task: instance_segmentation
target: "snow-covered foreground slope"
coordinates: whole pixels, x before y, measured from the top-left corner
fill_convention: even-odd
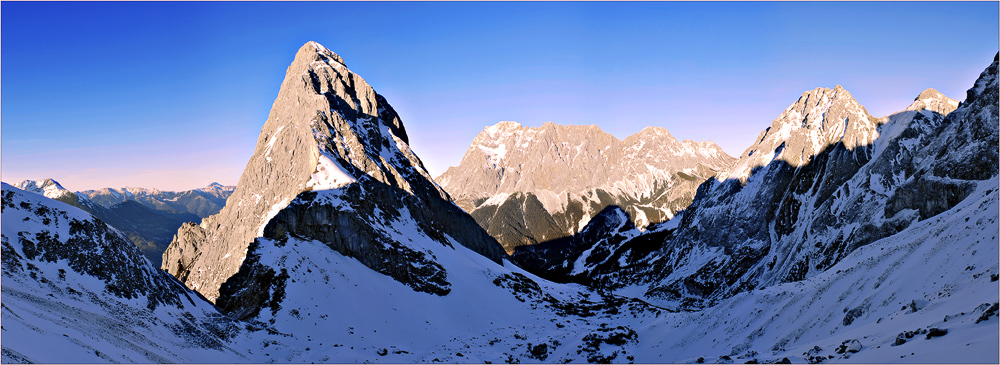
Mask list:
[[[53,199],[81,208],[124,233],[156,266],[160,266],[163,253],[180,226],[188,222],[199,222],[202,218],[217,212],[225,205],[227,197],[232,193],[234,187],[213,183],[203,188],[179,192],[163,191],[151,189],[129,187],[118,189],[108,188],[73,193],[51,178],[40,181],[26,180],[14,185],[19,189],[40,194]]]
[[[738,364],[753,358],[763,359],[787,357],[795,363],[831,356],[825,362],[891,363],[997,363],[1000,359],[1000,329],[996,315],[1000,287],[998,283],[998,184],[1000,180],[995,177],[978,184],[974,193],[948,212],[918,223],[897,234],[859,248],[824,273],[805,280],[742,293],[699,312],[671,314],[646,326],[647,336],[661,339],[662,343],[644,347],[638,356],[651,361],[690,362],[702,357],[708,362],[715,362],[721,356],[729,356]],[[861,346],[859,353],[837,353],[836,349],[849,340],[857,340]],[[947,330],[947,335],[928,339],[924,332],[932,328]],[[901,333],[905,343],[894,345]],[[907,338],[906,331],[919,333]],[[818,346],[822,351],[809,351]]]
[[[29,238],[47,230],[62,237],[85,237],[62,228],[90,218],[84,213],[41,197],[4,189],[3,357],[5,362],[383,362],[387,363],[440,362],[695,362],[700,356],[706,362],[770,361],[785,358],[797,363],[824,357],[825,362],[998,362],[997,282],[998,178],[980,183],[975,192],[955,208],[853,252],[829,271],[806,280],[743,293],[698,312],[669,312],[633,299],[595,294],[578,285],[549,283],[506,263],[502,266],[462,246],[444,247],[408,223],[392,226],[392,236],[426,252],[449,271],[450,293],[442,296],[417,291],[315,241],[260,239],[248,255],[259,267],[285,268],[287,274],[277,299],[270,294],[258,314],[242,321],[220,315],[210,304],[175,283],[166,282],[136,251],[128,255],[136,260],[100,261],[98,266],[125,273],[138,267],[150,295],[134,288],[132,300],[109,292],[113,278],[87,272],[87,265],[68,257],[49,262],[44,254],[29,261],[17,231]],[[151,297],[169,298],[174,292],[182,305],[167,303],[150,310]],[[861,351],[837,353],[838,346],[857,339]],[[115,245],[96,239],[93,251],[107,253]],[[927,339],[924,330],[948,330],[944,336]],[[35,215],[40,206],[49,207],[49,214]],[[893,347],[901,333],[905,343]],[[906,339],[906,330],[917,334]]]
[[[73,206],[3,184],[2,238],[3,246],[2,303],[2,362],[81,363],[106,362],[219,362],[246,361],[228,340],[240,330],[238,323],[222,315],[209,303],[155,267],[121,233]]]
[[[395,237],[433,256],[434,262],[448,269],[449,291],[447,295],[419,292],[387,276],[377,273],[355,260],[332,250],[325,243],[291,238],[283,243],[269,239],[260,239],[247,256],[257,270],[285,269],[279,290],[270,290],[258,313],[249,319],[271,325],[277,332],[293,336],[272,346],[252,350],[254,356],[279,362],[362,362],[371,361],[391,363],[431,362],[473,363],[514,361],[529,362],[584,362],[601,358],[624,362],[637,351],[642,339],[633,331],[643,321],[652,321],[665,312],[640,301],[592,293],[579,286],[549,283],[539,280],[508,263],[502,266],[454,242],[452,248],[442,246],[402,220]],[[612,344],[600,343],[613,337]]]

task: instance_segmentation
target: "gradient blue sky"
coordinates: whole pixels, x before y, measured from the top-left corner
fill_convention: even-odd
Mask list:
[[[533,127],[549,121],[561,124],[594,124],[621,139],[649,125],[666,127],[678,139],[713,140],[731,155],[739,155],[778,114],[807,90],[841,84],[877,117],[905,108],[921,90],[931,87],[959,100],[998,51],[998,2],[707,2],[473,2],[360,2],[108,2],[0,3],[0,115],[3,182],[52,177],[71,190],[134,186],[180,191],[212,183],[236,184],[294,53],[303,43],[314,39],[342,56],[351,69],[366,79],[401,115],[415,151],[435,176],[459,162],[472,139],[486,126],[508,119]]]

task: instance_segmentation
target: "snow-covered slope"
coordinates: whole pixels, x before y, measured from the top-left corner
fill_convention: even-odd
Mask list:
[[[222,315],[207,301],[152,265],[124,235],[78,208],[2,184],[2,291],[3,295],[2,358],[4,363],[19,362],[62,363],[79,362],[217,362],[246,361],[239,350],[234,350],[228,341],[242,330],[237,323]]]
[[[42,182],[26,180],[14,186],[23,190],[37,193],[82,209],[125,234],[156,266],[160,266],[162,255],[179,227],[188,222],[200,222],[201,217],[193,212],[203,213],[216,211],[223,206],[233,187],[227,187],[214,183],[204,188],[181,192],[165,192],[153,189],[134,188],[94,190],[74,193],[64,188],[53,179],[46,179]]]
[[[736,364],[753,359],[768,360],[786,357],[793,363],[815,362],[888,363],[997,363],[1000,359],[1000,325],[996,316],[1000,294],[998,279],[998,232],[1000,225],[998,218],[998,178],[975,183],[974,191],[958,205],[939,215],[916,223],[900,232],[857,249],[826,271],[804,280],[740,293],[699,312],[670,314],[646,327],[645,336],[661,339],[660,346],[644,346],[636,358],[656,362],[694,362],[700,357],[710,364],[727,355]],[[846,350],[852,347],[859,350],[856,354]]]
[[[580,231],[591,218],[607,206],[616,205],[628,212],[637,226],[642,227],[669,219],[691,202],[697,185],[732,163],[733,159],[712,142],[678,141],[664,128],[648,127],[622,141],[594,126],[566,126],[547,123],[537,128],[526,128],[515,122],[501,122],[483,130],[474,140],[458,166],[450,168],[436,179],[477,222],[502,243],[509,254],[517,246],[534,244],[571,235]]]
[[[449,250],[407,225],[398,226],[400,237],[427,244],[439,263],[454,272],[450,294],[440,296],[419,292],[317,242],[290,238],[281,245],[263,238],[253,250],[257,265],[287,269],[281,299],[264,307],[249,320],[237,322],[217,314],[208,304],[190,293],[179,296],[185,308],[163,303],[151,311],[149,295],[123,299],[108,291],[109,278],[86,274],[88,261],[75,269],[73,256],[47,262],[45,251],[30,261],[20,240],[7,238],[15,229],[30,237],[47,229],[66,237],[59,227],[72,221],[92,219],[72,208],[4,188],[3,358],[5,362],[245,362],[249,363],[364,362],[408,363],[413,362],[629,362],[646,363],[775,361],[787,358],[796,363],[811,361],[879,363],[998,363],[998,255],[997,178],[979,183],[969,197],[949,211],[854,251],[830,270],[805,280],[741,293],[702,311],[672,313],[631,299],[593,294],[578,286],[548,283],[509,265],[501,266],[459,245]],[[133,252],[144,273],[156,284],[156,271]],[[179,283],[153,289],[185,293]],[[43,205],[50,210],[40,216],[35,213]]]

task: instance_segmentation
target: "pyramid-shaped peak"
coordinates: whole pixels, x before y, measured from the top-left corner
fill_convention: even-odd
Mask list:
[[[255,150],[226,205],[218,214],[205,218],[200,225],[183,225],[163,257],[164,268],[211,300],[219,298],[221,286],[241,268],[250,244],[259,238],[282,238],[289,234],[321,240],[379,272],[409,283],[409,278],[434,276],[433,270],[420,272],[419,266],[403,266],[405,257],[395,255],[396,261],[382,259],[402,250],[406,243],[393,240],[388,230],[376,232],[362,227],[387,224],[384,220],[394,215],[404,221],[414,221],[421,232],[430,232],[436,247],[450,247],[451,242],[440,237],[450,236],[456,242],[499,263],[503,253],[501,247],[458,208],[432,179],[420,160],[410,148],[402,121],[386,100],[361,77],[347,68],[339,56],[316,42],[308,42],[301,47],[288,67],[275,101],[257,139]],[[389,241],[397,243],[396,252],[386,248]]]
[[[295,57],[296,60],[305,59],[311,62],[321,61],[325,58],[331,59],[342,65],[347,66],[339,55],[317,42],[313,41],[309,41],[302,46],[298,51]]]

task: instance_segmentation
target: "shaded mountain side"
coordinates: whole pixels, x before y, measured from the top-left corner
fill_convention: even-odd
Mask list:
[[[160,211],[154,210],[134,200],[129,200],[112,206],[105,211],[94,209],[92,213],[107,223],[123,232],[143,253],[157,267],[161,266],[162,255],[179,227],[186,223],[191,222],[198,223],[202,218],[194,214]]]
[[[913,224],[934,217],[956,206],[975,190],[979,181],[997,176],[997,62],[986,69],[960,105],[946,116],[921,105],[947,105],[947,99],[928,100],[929,91],[921,94],[909,109],[886,118],[872,118],[843,88],[813,90],[803,95],[766,129],[729,172],[719,173],[731,179],[710,179],[700,186],[693,203],[678,218],[659,228],[637,235],[612,231],[591,242],[579,243],[568,258],[542,254],[529,267],[554,270],[553,276],[563,275],[566,269],[560,264],[582,262],[588,252],[601,248],[608,253],[597,266],[574,267],[571,280],[604,289],[621,290],[632,287],[644,287],[644,296],[664,305],[682,308],[700,308],[746,291],[807,279],[826,271],[859,248],[902,231]],[[650,253],[648,249],[651,235],[658,248]],[[757,165],[761,155],[769,162]]]

